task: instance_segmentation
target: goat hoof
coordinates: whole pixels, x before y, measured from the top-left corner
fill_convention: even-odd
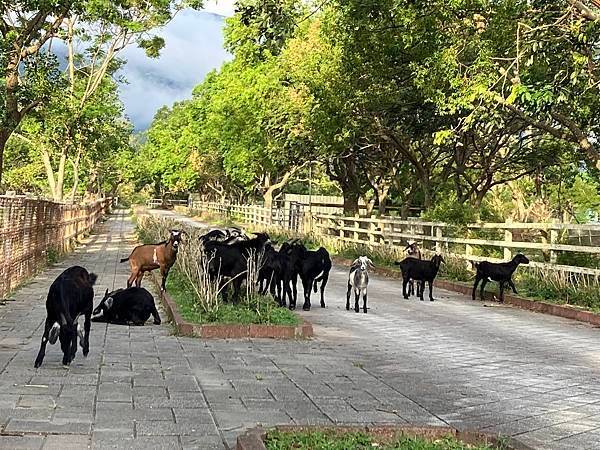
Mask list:
[[[435,301],[435,299],[431,298],[430,300],[431,302]]]
[[[304,311],[310,311],[310,306],[304,305],[303,308]]]
[[[364,309],[363,312],[364,313],[366,314],[367,313],[367,309]]]
[[[406,300],[410,299],[409,298],[409,296],[404,296],[403,298]]]
[[[325,308],[326,307],[325,303],[321,303],[321,308]]]
[[[360,311],[359,308],[355,308],[355,312],[358,313]]]
[[[161,323],[161,321],[159,320],[154,320],[153,324],[154,323],[156,325],[160,325]]]

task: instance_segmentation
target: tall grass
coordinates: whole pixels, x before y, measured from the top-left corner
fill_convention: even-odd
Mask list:
[[[272,298],[257,294],[258,273],[262,263],[262,254],[251,254],[247,259],[247,269],[241,276],[245,281],[245,289],[242,293],[242,298],[237,305],[223,303],[222,298],[223,291],[228,288],[232,280],[224,282],[219,273],[215,278],[209,276],[209,266],[215,256],[206,254],[198,238],[202,233],[197,229],[184,227],[172,220],[145,215],[138,215],[136,222],[136,229],[139,240],[145,243],[155,243],[163,241],[170,229],[183,229],[187,235],[179,249],[176,261],[168,280],[167,289],[178,305],[184,318],[199,323],[217,322],[222,323],[254,323],[295,325],[300,322],[292,312],[278,306]]]

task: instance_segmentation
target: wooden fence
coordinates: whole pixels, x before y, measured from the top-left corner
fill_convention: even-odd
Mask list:
[[[89,232],[102,216],[109,211],[112,199],[104,199],[82,205],[71,205],[55,203],[50,201],[13,197],[0,196],[0,299],[25,279],[33,274],[48,261],[49,252],[61,253],[70,249],[74,241],[85,233]]]
[[[321,234],[334,237],[344,242],[367,245],[371,247],[386,246],[406,247],[408,240],[417,241],[422,248],[459,257],[469,261],[479,261],[483,260],[498,261],[509,260],[517,252],[525,252],[532,260],[532,266],[600,277],[600,269],[561,264],[557,264],[559,253],[583,254],[600,256],[600,247],[598,243],[600,236],[600,224],[536,223],[479,223],[458,227],[443,223],[414,220],[402,220],[390,217],[345,217],[334,215],[313,215],[313,230]]]
[[[195,201],[189,207],[197,212],[213,214],[225,217],[235,221],[263,226],[271,226],[275,225],[287,228],[279,219],[277,214],[277,210],[273,210],[256,205],[223,204],[214,202],[199,202]]]
[[[348,217],[330,214],[315,214],[309,216],[306,209],[298,211],[283,209],[270,210],[256,205],[225,205],[218,203],[194,202],[193,209],[227,217],[250,224],[279,227],[293,231],[318,233],[344,242],[372,247],[388,246],[404,248],[409,240],[417,241],[422,248],[452,255],[467,261],[498,261],[509,260],[517,252],[526,253],[532,261],[531,266],[547,269],[600,277],[600,268],[558,264],[560,255],[586,255],[600,258],[600,224],[538,223],[477,223],[459,227],[444,223],[424,221],[415,218],[407,220],[389,216],[375,217]]]

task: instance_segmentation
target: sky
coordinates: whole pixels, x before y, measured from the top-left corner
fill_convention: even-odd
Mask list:
[[[120,85],[120,94],[125,106],[126,113],[138,131],[147,129],[157,110],[164,105],[171,106],[174,102],[191,97],[192,89],[203,80],[208,72],[220,66],[231,57],[223,48],[223,28],[225,18],[232,15],[234,10],[234,0],[206,0],[204,10],[200,11],[186,10],[181,12],[166,26],[158,34],[165,39],[165,45],[158,59],[147,58],[144,51],[132,46],[125,49],[121,55],[128,61],[121,71],[128,83]]]

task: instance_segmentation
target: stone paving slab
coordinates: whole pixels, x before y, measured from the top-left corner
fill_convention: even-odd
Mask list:
[[[440,425],[512,435],[533,447],[547,449],[600,448],[600,330],[584,324],[506,307],[485,307],[453,292],[436,291],[437,303],[402,300],[399,281],[372,277],[368,315],[345,311],[346,268],[333,267],[326,295],[327,309],[316,308],[303,315],[314,324],[316,338],[309,341],[243,340],[209,341],[173,336],[169,324],[132,327],[93,323],[88,359],[79,353],[69,369],[62,368],[60,346],[49,346],[43,366],[36,371],[33,366],[42,332],[45,296],[52,281],[64,268],[77,263],[98,274],[96,302],[105,290],[125,286],[129,266],[118,263],[133,247],[133,224],[123,212],[114,215],[85,246],[20,289],[0,312],[0,448],[130,448],[221,449],[233,446],[238,433],[257,424],[391,424]]]

